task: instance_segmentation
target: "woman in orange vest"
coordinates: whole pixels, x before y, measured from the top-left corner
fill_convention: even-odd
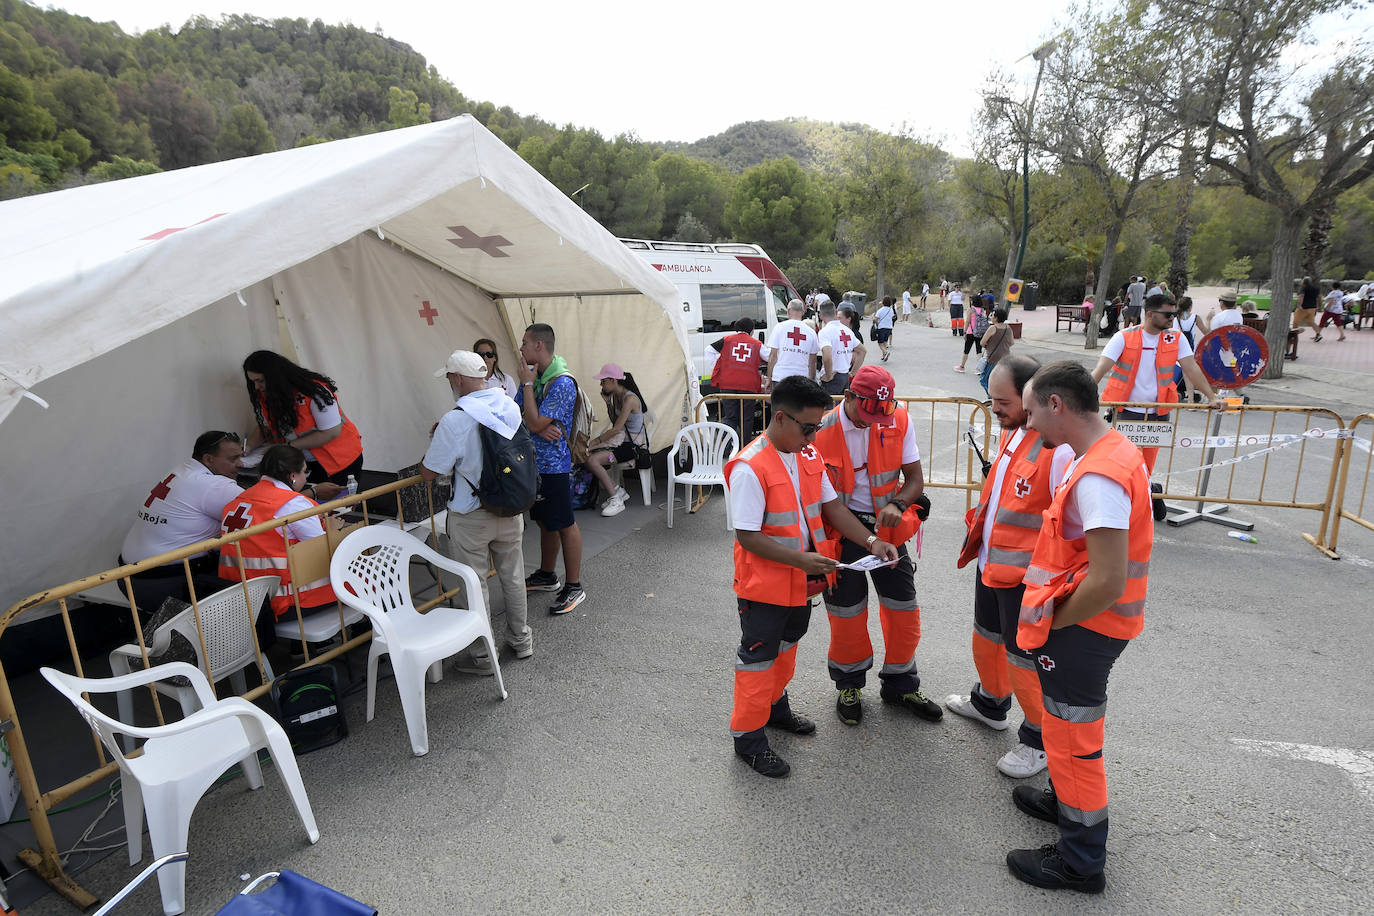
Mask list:
[[[1023,394],[1030,428],[1040,433],[1045,446],[1070,445],[1075,457],[1055,486],[1026,574],[1016,645],[1034,654],[1040,680],[1044,712],[1042,727],[1051,780],[1048,790],[1022,785],[1013,790],[1013,802],[1027,815],[1059,825],[1058,844],[1008,852],[1007,864],[1015,877],[1037,887],[1099,893],[1105,888],[1104,868],[1108,825],[1108,796],[1103,750],[1108,677],[1117,658],[1144,626],[1144,604],[1153,539],[1148,475],[1138,449],[1100,417],[1096,382],[1082,365],[1066,361],[1046,365],[1035,374]]]
[[[276,529],[266,530],[221,547],[219,573],[222,578],[238,582],[243,575],[249,578],[271,575],[280,576],[281,583],[270,604],[276,618],[281,618],[294,608],[296,595],[303,610],[335,603],[336,599],[328,577],[303,583],[293,583],[286,546],[323,535],[322,517],[312,516]],[[298,492],[308,487],[305,455],[294,446],[279,445],[268,448],[261,463],[262,479],[225,505],[222,515],[222,534],[226,535],[252,526],[314,507],[318,502]]]
[[[336,396],[337,387],[332,379],[301,367],[275,352],[259,349],[244,359],[243,368],[250,400],[253,406],[257,428],[248,438],[247,447],[249,451],[262,442],[290,444],[304,451],[311,480],[346,485],[349,476],[359,474],[363,463],[363,446],[358,428],[343,413]]]
[[[773,416],[764,434],[737,453],[724,467],[732,518],[735,528],[734,579],[741,633],[734,678],[734,704],[730,726],[736,753],[761,775],[775,778],[788,776],[791,767],[771,749],[764,728],[769,725],[803,736],[815,732],[815,723],[791,709],[786,690],[796,667],[796,645],[809,627],[810,599],[826,587],[836,565],[837,545],[827,537],[827,526],[884,559],[896,559],[896,548],[872,534],[837,499],[820,457],[811,442],[831,401],[819,384],[804,376],[790,376],[775,384],[769,398]]]

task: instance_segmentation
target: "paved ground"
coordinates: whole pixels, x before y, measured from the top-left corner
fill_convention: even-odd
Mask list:
[[[299,760],[324,836],[309,847],[273,771],[259,794],[233,780],[204,799],[191,826],[188,913],[211,913],[239,887],[239,875],[288,866],[394,913],[498,912],[644,913],[1029,912],[1370,912],[1374,907],[1374,695],[1366,656],[1374,631],[1366,596],[1374,587],[1374,535],[1351,527],[1340,563],[1323,559],[1297,535],[1312,524],[1312,513],[1249,509],[1260,543],[1237,543],[1213,526],[1157,527],[1146,628],[1114,670],[1106,755],[1113,802],[1107,890],[1101,898],[1055,895],[1016,883],[1002,864],[1007,848],[1051,842],[1054,830],[1017,813],[994,762],[1015,739],[952,716],[933,726],[868,701],[865,724],[851,730],[837,721],[824,664],[825,618],[818,613],[800,648],[793,703],[820,722],[814,737],[777,736],[776,748],[795,765],[790,780],[765,781],[733,758],[727,732],[736,628],[730,585],[730,545],[719,497],[665,529],[660,488],[654,508],[638,505],[616,519],[580,514],[590,549],[583,576],[591,599],[567,618],[544,615],[545,597],[532,602],[537,656],[505,667],[510,699],[498,701],[491,681],[453,673],[428,690],[431,754],[412,758],[392,682],[380,685],[377,719],[363,723],[361,695],[350,699],[351,738]],[[938,492],[918,575],[924,634],[917,658],[925,689],[936,697],[970,688],[971,574],[954,570],[963,503]],[[975,376],[952,373],[959,349],[947,330],[899,326],[891,367],[904,395],[980,394]],[[1024,350],[1045,358],[1082,351],[1078,335],[1041,333],[1042,312],[1026,313]],[[1332,400],[1331,381],[1302,366],[1271,387],[1274,397]],[[97,894],[109,894],[133,875],[121,851],[92,866],[80,880]],[[71,912],[51,896],[22,910],[28,916]],[[153,890],[136,895],[126,912],[157,912]],[[1370,410],[1374,398],[1365,387],[1352,396]]]

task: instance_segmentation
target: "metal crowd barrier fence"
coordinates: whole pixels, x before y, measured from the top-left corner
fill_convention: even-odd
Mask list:
[[[1371,485],[1371,463],[1374,459],[1374,413],[1366,413],[1355,418],[1350,424],[1350,436],[1342,442],[1346,450],[1335,491],[1336,505],[1331,515],[1329,540],[1322,543],[1314,542],[1315,546],[1332,556],[1336,556],[1341,520],[1346,519],[1374,532],[1374,507],[1367,508]],[[1352,465],[1355,470],[1355,480],[1359,483],[1358,499],[1354,500],[1348,489]],[[1354,508],[1346,507],[1349,501]]]
[[[366,501],[424,482],[419,476],[412,476],[222,536],[207,540],[136,563],[117,567],[33,594],[11,606],[0,619],[0,638],[22,614],[54,604],[61,615],[75,673],[85,677],[84,666],[71,618],[67,599],[106,583],[123,581],[137,644],[145,667],[150,663],[140,611],[146,620],[156,608],[139,609],[129,580],[132,575],[180,561],[187,581],[197,631],[199,660],[214,688],[206,640],[190,557],[313,516],[358,508],[366,525],[374,521]],[[99,739],[92,733],[98,764],[94,769],[57,787],[42,790],[30,751],[29,738],[42,739],[42,732],[26,736],[17,712],[9,678],[0,662],[0,731],[4,729],[38,849],[21,849],[18,859],[62,896],[83,910],[95,905],[97,899],[66,874],[48,814],[71,796],[115,774],[119,767],[108,758]],[[341,642],[312,657],[305,631],[304,617],[297,594],[292,600],[304,658],[298,667],[334,659],[371,640],[371,629],[349,638],[342,604],[338,607]],[[238,563],[259,674],[265,673],[241,556]],[[423,612],[460,593],[461,584],[447,590],[436,568],[436,596],[416,606]],[[287,567],[294,580],[300,552],[320,540],[316,537],[287,547]],[[432,485],[427,487],[430,533],[438,538]],[[148,687],[158,725],[165,724],[158,691]],[[326,522],[324,539],[331,554],[341,535]],[[251,701],[270,691],[269,682],[241,694]],[[397,524],[407,529],[403,502],[396,495]],[[272,614],[270,606],[260,612]]]
[[[965,509],[972,505],[973,497],[982,487],[980,464],[966,438],[971,432],[980,452],[987,456],[994,441],[992,416],[987,406],[977,399],[958,397],[939,398],[923,397],[905,397],[898,395],[897,399],[906,409],[915,428],[925,486],[930,488],[962,490],[965,495]],[[761,417],[751,428],[753,435],[762,433],[769,415],[768,394],[738,394],[717,393],[703,396],[696,405],[695,422],[718,419],[721,407],[732,402],[740,403],[739,418],[734,427],[741,436],[741,447],[747,442],[744,432],[745,417],[757,409]],[[695,511],[705,500],[701,499],[690,511]],[[834,396],[837,403],[842,400],[842,396]]]
[[[1162,497],[1170,506],[1169,524],[1179,526],[1202,520],[1248,531],[1254,525],[1227,516],[1230,505],[1310,510],[1320,514],[1316,535],[1304,534],[1304,538],[1333,559],[1336,555],[1322,540],[1336,504],[1338,474],[1343,465],[1349,432],[1343,419],[1334,412],[1323,408],[1239,404],[1219,412],[1204,404],[1102,403],[1114,411],[1113,425],[1143,448],[1160,448],[1152,479],[1165,482]],[[1172,408],[1167,415],[1142,421],[1121,416],[1124,410],[1139,414],[1160,405]],[[1320,446],[1329,441],[1335,446],[1331,455],[1324,454]],[[1193,503],[1188,510],[1176,503]]]

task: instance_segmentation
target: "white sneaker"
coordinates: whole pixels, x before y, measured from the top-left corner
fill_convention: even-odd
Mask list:
[[[604,517],[612,517],[620,514],[624,512],[626,508],[626,501],[618,495],[608,500],[601,510],[600,514]]]
[[[946,709],[959,715],[979,722],[994,730],[1004,730],[1009,727],[1010,721],[1005,718],[998,720],[986,716],[972,703],[970,695],[948,695],[945,700]]]
[[[626,503],[629,499],[629,494],[622,486],[617,488],[614,498]]]
[[[998,770],[1005,775],[1013,778],[1022,779],[1035,775],[1047,768],[1047,757],[1044,751],[1035,749],[1025,744],[1018,744],[1015,748],[1000,758],[996,765]]]

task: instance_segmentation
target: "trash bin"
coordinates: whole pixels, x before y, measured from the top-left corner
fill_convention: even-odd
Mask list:
[[[1023,300],[1023,309],[1029,311],[1036,310],[1038,301],[1038,283],[1034,282],[1026,283],[1022,296]]]

